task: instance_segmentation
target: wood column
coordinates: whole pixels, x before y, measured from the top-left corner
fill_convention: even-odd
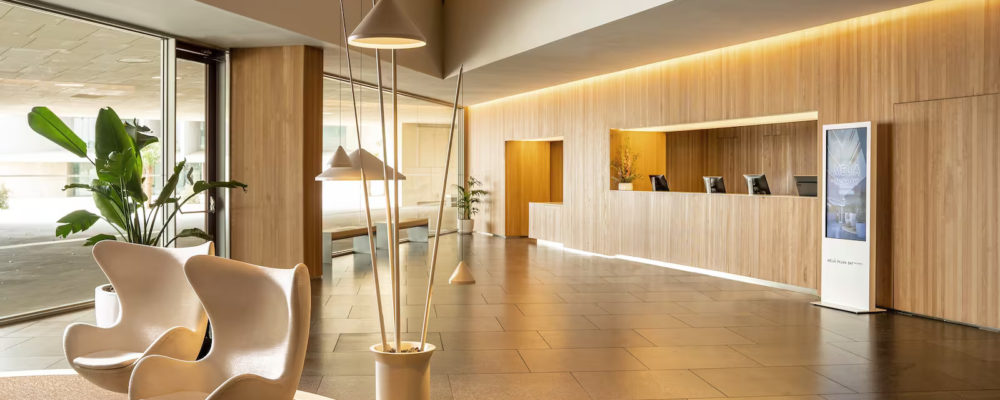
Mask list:
[[[314,179],[322,170],[322,49],[306,46],[234,49],[232,53],[231,98],[231,177],[249,185],[247,192],[233,191],[231,204],[231,254],[233,259],[270,267],[290,267],[298,263],[306,263],[313,278],[322,276],[321,207],[321,184]]]

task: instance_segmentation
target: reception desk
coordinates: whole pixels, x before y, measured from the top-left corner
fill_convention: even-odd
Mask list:
[[[600,240],[607,255],[622,255],[747,277],[810,289],[818,289],[818,268],[820,245],[821,204],[818,198],[793,196],[664,192],[607,191],[608,201],[616,204],[600,239],[568,235],[580,231],[571,225],[580,218],[565,214],[568,209],[560,204],[531,203],[529,208],[530,226],[529,237],[563,244],[570,248],[585,248],[584,240]]]

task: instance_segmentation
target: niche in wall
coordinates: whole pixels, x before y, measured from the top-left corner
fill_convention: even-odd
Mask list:
[[[665,175],[671,191],[705,193],[703,176],[722,176],[728,193],[747,194],[743,174],[765,174],[773,195],[797,195],[794,175],[817,175],[819,171],[818,150],[818,122],[813,119],[803,121],[781,122],[711,128],[692,127],[677,131],[663,126],[664,131],[630,130],[610,130],[610,162],[620,160],[623,147],[627,142],[636,156],[635,169],[640,176],[633,182],[633,191],[652,191],[648,175]],[[610,189],[615,190],[617,186],[613,169]]]
[[[506,141],[505,146],[505,237],[528,236],[529,216],[529,202],[552,202],[561,203],[563,198],[563,142],[561,138],[524,141]]]

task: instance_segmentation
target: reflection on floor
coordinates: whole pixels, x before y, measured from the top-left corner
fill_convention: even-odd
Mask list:
[[[477,285],[458,287],[446,285],[446,278],[458,260],[458,235],[445,235],[429,338],[442,349],[432,357],[434,399],[649,399],[793,396],[786,399],[876,399],[880,398],[971,399],[1000,398],[1000,334],[941,322],[895,314],[860,316],[810,306],[812,296],[614,259],[581,255],[535,245],[527,239],[506,240],[478,235],[463,237],[465,257],[476,273]],[[314,321],[302,389],[341,400],[374,399],[372,357],[365,349],[379,340],[370,267],[366,256],[335,257],[323,280],[314,284]],[[0,369],[67,368],[61,357],[61,331],[69,319],[92,320],[92,313],[86,312],[0,329]],[[427,244],[404,244],[404,338],[415,338],[419,329],[426,278]]]

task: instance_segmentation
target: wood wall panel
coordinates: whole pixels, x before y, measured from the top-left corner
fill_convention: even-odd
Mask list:
[[[289,267],[305,262],[314,278],[322,275],[321,208],[321,186],[314,178],[321,170],[322,66],[322,49],[306,46],[236,49],[232,50],[231,105],[231,178],[248,184],[248,192],[234,191],[231,197],[231,258],[255,264],[276,267]]]
[[[555,236],[568,247],[604,254],[625,254],[683,264],[707,258],[716,270],[743,271],[750,277],[777,277],[780,282],[818,288],[817,272],[819,267],[818,228],[788,225],[786,229],[813,234],[795,256],[803,264],[788,271],[785,264],[753,265],[752,258],[733,256],[744,249],[725,248],[722,255],[694,255],[677,243],[691,243],[685,236],[705,230],[691,221],[666,220],[666,224],[630,224],[622,214],[623,203],[635,207],[630,214],[655,217],[670,211],[681,194],[646,194],[654,197],[622,203],[630,195],[608,191],[609,130],[813,111],[819,112],[819,125],[871,120],[883,133],[888,125],[891,139],[899,136],[893,125],[893,104],[1000,92],[1000,0],[938,0],[911,6],[578,81],[468,107],[469,171],[494,191],[494,203],[480,216],[481,224],[494,233],[503,233],[504,209],[496,200],[504,192],[502,152],[505,140],[564,136],[566,189]],[[909,186],[895,184],[895,168],[889,178],[879,180],[880,202],[889,199],[896,228],[900,207],[920,195],[927,185]],[[917,294],[895,285],[895,299],[879,298],[879,305],[910,311],[917,308]],[[903,265],[914,262],[921,253],[907,253],[892,249],[893,274]],[[890,145],[897,166],[915,153],[907,146]],[[935,271],[951,269],[946,263],[927,266]],[[996,296],[987,313],[1000,313]],[[819,159],[820,143],[817,139],[815,159]],[[707,208],[723,200],[711,199]]]
[[[893,191],[897,193],[916,187],[920,195],[910,196],[895,203],[893,209],[893,259],[899,261],[894,270],[895,289],[893,293],[897,307],[922,314],[987,326],[1000,326],[1000,210],[998,203],[1000,195],[1000,139],[1000,94],[895,105],[895,161]]]

